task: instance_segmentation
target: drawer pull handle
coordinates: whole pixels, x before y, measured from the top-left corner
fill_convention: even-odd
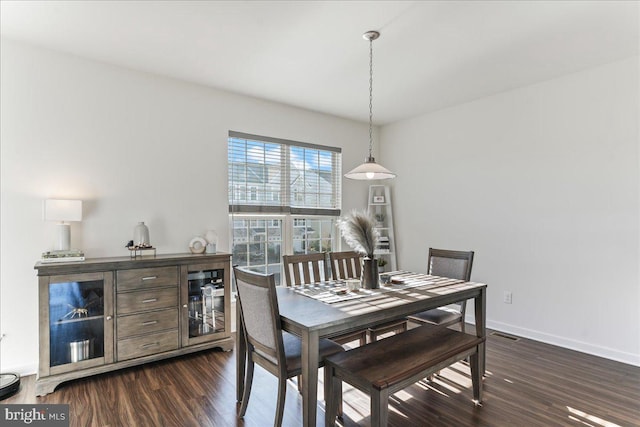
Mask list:
[[[143,277],[142,280],[144,281],[148,280],[152,280],[157,279],[157,276],[150,276],[146,277]]]
[[[143,326],[147,326],[156,324],[157,323],[159,322],[156,320],[152,321],[147,321],[142,323]]]
[[[142,349],[144,349],[160,345],[160,343],[158,342],[154,342],[156,343],[152,343],[146,344],[141,346]]]
[[[144,304],[154,302],[158,301],[157,300],[157,298],[152,298],[150,299],[142,300],[143,305]]]

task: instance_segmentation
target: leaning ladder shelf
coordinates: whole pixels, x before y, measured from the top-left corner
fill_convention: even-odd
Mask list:
[[[374,253],[377,259],[381,259],[386,261],[386,265],[380,268],[381,271],[393,271],[397,270],[392,206],[389,187],[385,185],[369,185],[368,208],[369,212],[373,215],[376,220],[376,228],[380,235],[380,240],[377,248]]]

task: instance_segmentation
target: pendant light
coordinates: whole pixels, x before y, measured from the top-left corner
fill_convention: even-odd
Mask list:
[[[369,41],[369,128],[369,151],[364,163],[344,175],[346,178],[358,180],[377,180],[395,178],[396,174],[376,163],[372,153],[373,142],[372,135],[372,82],[373,84],[372,42],[380,36],[380,33],[376,31],[369,31],[363,34],[363,38]]]

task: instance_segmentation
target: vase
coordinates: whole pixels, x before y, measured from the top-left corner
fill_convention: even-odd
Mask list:
[[[364,257],[362,263],[362,275],[361,280],[362,288],[367,289],[377,289],[379,286],[378,267],[377,260],[369,257]]]
[[[139,222],[134,230],[134,245],[139,246],[150,246],[149,231],[148,227],[143,222]]]
[[[208,229],[205,235],[205,238],[207,242],[206,247],[206,253],[211,254],[213,254],[217,252],[217,248],[218,236],[215,230],[211,229]]]

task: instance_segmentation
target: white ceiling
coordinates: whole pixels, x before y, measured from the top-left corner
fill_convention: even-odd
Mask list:
[[[634,55],[639,55],[639,1],[199,1],[0,1],[0,26],[1,36],[101,61],[357,120],[368,121],[368,42],[361,37],[366,30],[380,30],[381,38],[374,42],[374,123],[385,124]]]

